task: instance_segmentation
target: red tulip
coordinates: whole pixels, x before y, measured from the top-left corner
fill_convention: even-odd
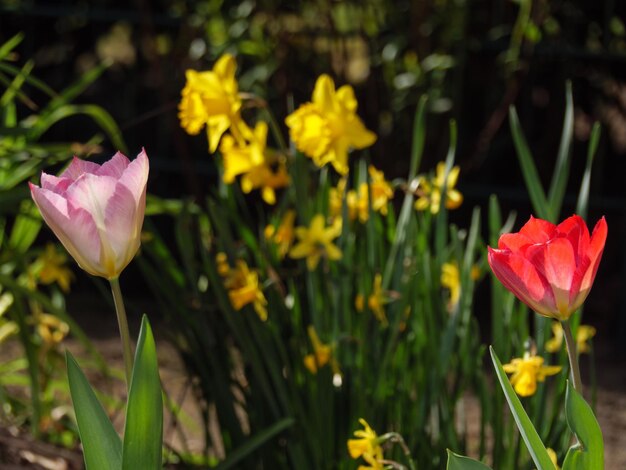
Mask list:
[[[488,248],[488,261],[496,277],[523,302],[539,314],[562,321],[568,319],[572,313],[582,305],[592,287],[605,244],[607,233],[607,225],[604,217],[598,221],[591,236],[585,223],[580,216],[574,215],[557,225],[531,217],[518,233],[503,234],[498,241],[498,249]]]
[[[44,219],[82,269],[93,275],[100,276],[110,280],[117,278],[138,251],[146,201],[146,187],[149,169],[148,157],[143,149],[134,161],[130,162],[127,157],[118,152],[108,161],[101,165],[75,158],[64,172],[58,176],[42,173],[40,187],[30,183],[31,194]]]

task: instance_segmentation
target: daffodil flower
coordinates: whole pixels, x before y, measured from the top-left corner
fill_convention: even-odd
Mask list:
[[[300,241],[289,250],[289,256],[296,259],[302,258],[306,258],[307,268],[311,271],[315,270],[321,257],[324,256],[331,260],[339,260],[342,256],[342,252],[332,241],[339,236],[341,229],[341,219],[335,219],[335,222],[330,227],[326,227],[323,214],[317,214],[312,219],[309,227],[300,226],[295,229],[296,235]]]
[[[588,325],[579,325],[576,336],[577,350],[579,354],[588,353],[590,349],[589,344],[589,340],[595,336],[597,330],[593,327]],[[560,322],[553,322],[552,327],[553,337],[546,342],[545,347],[546,351],[553,353],[558,352],[562,347],[564,335],[562,326]]]
[[[438,162],[436,169],[436,174],[434,178],[420,177],[418,189],[419,198],[415,201],[415,208],[420,211],[429,210],[433,215],[439,212],[443,195],[445,192],[445,207],[448,209],[456,209],[462,204],[463,198],[462,194],[454,188],[457,182],[460,170],[459,166],[454,166],[450,171],[446,179],[444,162]]]
[[[371,294],[369,295],[367,304],[369,309],[382,324],[386,326],[388,323],[384,309],[384,305],[390,301],[385,295],[382,289],[382,276],[376,273]],[[358,294],[355,300],[355,306],[358,312],[364,311],[364,298],[362,294]]]
[[[328,344],[322,343],[318,336],[314,326],[308,326],[307,331],[314,352],[305,356],[303,360],[305,366],[312,374],[316,374],[320,368],[330,363],[334,374],[340,374],[339,366],[337,362],[333,357],[333,346]]]
[[[536,392],[537,386],[537,382],[544,382],[546,377],[557,374],[562,370],[561,366],[543,366],[544,357],[532,355],[527,352],[523,358],[515,358],[509,363],[502,366],[505,372],[512,375],[510,380],[517,394],[523,397],[531,396]]]
[[[317,79],[313,93],[312,101],[302,105],[293,113],[288,116],[285,121],[290,131],[290,136],[299,151],[311,158],[319,168],[330,163],[340,174],[344,175],[348,173],[348,152],[351,148],[362,149],[372,145],[376,139],[376,134],[366,129],[356,113],[358,104],[351,86],[345,85],[336,90],[334,82],[329,76],[324,74]]]
[[[264,232],[266,240],[270,240],[277,245],[279,258],[282,259],[288,252],[292,245],[295,236],[294,225],[296,216],[296,212],[291,209],[285,212],[277,228],[272,225],[267,225]]]
[[[241,120],[240,111],[242,103],[238,90],[238,85],[235,78],[236,66],[235,58],[229,54],[225,54],[218,59],[212,70],[203,72],[192,70],[186,70],[186,84],[182,91],[182,95],[178,115],[182,126],[187,133],[194,135],[199,133],[206,124],[210,153],[215,152],[223,134],[230,128],[233,134],[238,134],[238,125]]]
[[[383,457],[383,451],[379,441],[379,437],[376,433],[362,417],[359,421],[364,429],[355,431],[354,434],[357,439],[348,439],[347,444],[348,451],[352,459],[363,458],[368,464],[368,466],[359,465],[359,470],[381,470],[384,468],[382,463]]]
[[[228,291],[228,295],[233,308],[238,311],[247,305],[252,304],[257,314],[262,321],[267,320],[267,301],[259,285],[258,272],[250,270],[245,260],[238,260],[234,268],[224,269],[224,261],[218,261],[218,270],[225,273],[225,278],[224,285]]]
[[[67,265],[67,257],[65,253],[57,250],[54,244],[48,243],[41,254],[36,259],[31,266],[30,270],[38,281],[45,285],[57,283],[63,292],[69,292],[71,282],[74,278],[73,272]]]
[[[275,204],[276,200],[275,189],[288,186],[290,180],[284,160],[272,155],[266,146],[268,127],[266,123],[261,121],[257,123],[253,131],[243,124],[239,126],[242,137],[238,140],[228,134],[223,137],[220,149],[223,157],[224,167],[223,181],[227,184],[233,183],[236,177],[241,175],[241,187],[246,194],[255,189],[260,189],[265,202],[269,204]]]

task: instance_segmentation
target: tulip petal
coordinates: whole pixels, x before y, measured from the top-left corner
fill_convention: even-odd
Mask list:
[[[576,275],[580,277],[580,284],[578,289],[580,293],[576,298],[576,302],[579,306],[584,301],[593,284],[599,265],[605,245],[608,229],[605,218],[603,216],[596,224],[593,231],[587,251],[586,251],[584,260],[587,263],[581,263]]]
[[[488,247],[488,261],[493,272],[502,283],[530,308],[540,314],[554,317],[556,306],[552,290],[546,280],[537,270],[535,266],[521,255],[504,250],[498,250]]]
[[[132,259],[139,247],[141,225],[136,224],[139,218],[136,216],[138,208],[133,195],[127,187],[120,183],[118,183],[113,194],[110,198],[105,209],[104,220],[104,225],[106,228],[106,238],[115,258],[113,263],[115,271],[120,272]]]
[[[546,280],[551,287],[554,295],[557,310],[563,315],[568,317],[571,312],[570,305],[570,294],[576,270],[576,260],[574,250],[569,240],[565,238],[555,238],[548,243],[541,245],[532,245],[526,252],[526,257],[535,266],[537,270]]]
[[[125,186],[129,190],[133,197],[136,205],[140,203],[142,196],[145,196],[146,187],[149,171],[149,163],[147,155],[144,149],[143,149],[134,160],[128,164],[123,173],[119,179],[119,183]]]
[[[72,180],[76,180],[82,175],[86,173],[95,174],[101,166],[93,162],[87,161],[74,156],[71,163],[67,168],[60,176],[61,177],[68,178]]]
[[[125,169],[129,166],[130,162],[127,157],[120,152],[117,152],[111,159],[107,161],[97,170],[95,174],[99,176],[110,176],[116,179],[120,178],[124,172]]]
[[[116,186],[116,182],[115,178],[108,176],[98,176],[88,173],[79,177],[73,184],[69,186],[65,195],[70,206],[84,209],[91,214],[97,227],[103,232],[106,230],[104,220],[105,222],[104,210],[109,200],[114,193]]]
[[[561,223],[557,227],[557,232],[561,235],[565,236],[571,243],[576,255],[576,261],[578,265],[586,256],[586,254],[590,240],[589,232],[585,223],[581,217],[577,215],[573,215]]]
[[[72,179],[64,177],[59,177],[42,172],[41,179],[41,187],[52,191],[58,194],[64,193],[69,186],[73,181]]]
[[[93,219],[88,212],[81,208],[73,208],[65,198],[49,190],[31,185],[31,194],[45,221],[80,267],[91,274],[102,275],[98,268],[101,247],[99,234]]]

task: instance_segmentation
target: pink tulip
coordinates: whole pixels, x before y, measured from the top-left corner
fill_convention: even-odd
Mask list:
[[[498,249],[488,248],[488,261],[496,277],[523,302],[539,314],[562,321],[567,320],[573,312],[581,306],[589,293],[595,278],[607,236],[607,225],[604,217],[598,221],[591,236],[585,223],[580,216],[574,215],[557,225],[531,217],[518,233],[503,234],[498,241]]]
[[[149,172],[149,161],[143,149],[134,161],[130,162],[127,157],[118,152],[108,161],[101,165],[75,158],[59,177],[41,173],[41,187],[30,184],[31,194],[45,221],[82,269],[93,275],[100,276],[110,280],[117,278],[138,251],[145,209],[146,186]]]

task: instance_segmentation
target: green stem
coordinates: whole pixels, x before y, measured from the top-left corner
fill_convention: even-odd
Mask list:
[[[562,321],[561,323],[563,328],[571,372],[574,387],[581,395],[583,391],[580,372],[576,348],[576,343],[573,337],[569,322],[567,321]]]
[[[130,385],[133,365],[132,349],[126,313],[121,292],[118,278],[109,279],[111,286],[112,292],[118,320],[119,327],[123,350],[123,358],[124,360],[127,389]]]

